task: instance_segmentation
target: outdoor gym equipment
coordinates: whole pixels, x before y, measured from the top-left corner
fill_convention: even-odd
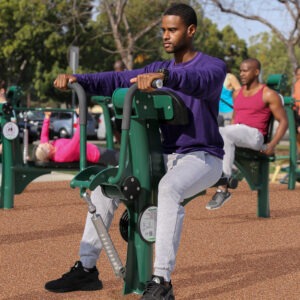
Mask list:
[[[22,193],[27,185],[39,176],[51,173],[52,171],[63,170],[76,170],[83,169],[87,166],[86,157],[86,114],[87,112],[86,97],[84,90],[79,86],[74,86],[73,88],[81,100],[79,104],[79,108],[81,111],[81,117],[79,127],[81,139],[80,140],[80,154],[82,157],[79,162],[73,163],[61,163],[49,162],[43,163],[27,160],[28,150],[26,143],[25,143],[22,154],[22,146],[20,142],[18,126],[12,119],[15,118],[13,106],[9,103],[0,103],[0,120],[2,131],[2,146],[3,144],[2,161],[1,192],[0,197],[0,208],[8,209],[13,208],[14,202],[14,195]],[[59,109],[44,109],[46,110],[56,111]],[[25,132],[25,141],[26,139],[26,130]],[[100,166],[102,169],[104,166]]]
[[[85,155],[85,117],[86,112],[85,95],[80,85],[74,83],[69,86],[78,94],[80,110],[80,117],[81,149],[80,166],[81,172],[71,181],[71,187],[80,187],[80,193],[89,206],[89,210],[93,216],[93,221],[111,262],[116,275],[124,279],[124,293],[143,293],[146,281],[150,279],[152,272],[152,244],[155,239],[157,190],[158,182],[165,172],[161,146],[161,142],[158,122],[168,122],[174,124],[184,124],[188,121],[186,107],[176,95],[165,91],[168,95],[144,94],[137,91],[135,86],[128,90],[123,88],[114,92],[113,100],[117,118],[123,117],[122,128],[120,163],[118,167],[110,167],[102,171],[101,167],[96,165],[86,168]],[[122,235],[128,242],[128,246],[126,268],[121,262],[102,221],[97,216],[87,190],[94,190],[99,184],[107,196],[114,197],[118,196],[124,203],[127,209],[122,218],[120,228]],[[16,147],[20,147],[19,138],[8,139],[6,135],[4,146],[5,163],[4,168],[5,178],[9,179],[2,182],[2,188],[11,190],[11,194],[2,193],[3,208],[11,208],[13,195],[22,191],[29,182],[36,177],[50,172],[50,168],[38,168],[23,163],[20,154],[17,160],[12,155]],[[4,124],[9,123],[9,119],[12,113],[12,108],[8,109],[4,106],[2,110],[1,120]],[[134,95],[134,103],[131,102]]]
[[[110,260],[116,275],[124,280],[123,294],[134,293],[143,293],[146,281],[151,278],[152,270],[152,244],[155,240],[157,190],[158,184],[165,171],[163,161],[159,128],[159,122],[167,122],[175,124],[183,124],[187,122],[186,109],[181,100],[173,93],[165,91],[159,91],[147,94],[139,92],[134,84],[130,89],[119,89],[114,92],[112,99],[117,118],[123,118],[119,166],[102,169],[96,165],[86,168],[86,164],[83,160],[80,166],[81,172],[77,174],[71,182],[71,187],[78,187],[83,198],[88,204],[88,208],[92,215],[93,222]],[[126,266],[123,265],[103,223],[96,213],[95,208],[88,193],[100,185],[104,194],[109,197],[118,197],[126,205],[126,211],[121,220],[121,234],[128,241]],[[270,159],[265,156],[261,159],[258,153],[246,152],[237,156],[235,163],[242,171],[251,188],[258,191],[258,217],[269,217],[268,170]],[[86,106],[80,98],[85,99],[85,95],[80,85],[74,83],[69,86],[79,94],[80,116],[81,123],[80,127],[81,133],[85,138],[84,123],[84,115]],[[3,119],[8,120],[10,113],[5,113],[2,106]],[[12,164],[16,173],[11,176],[18,175],[16,165]],[[5,141],[12,144],[8,150],[13,150],[13,141]],[[81,152],[85,153],[85,147],[83,143]]]
[[[20,86],[9,86],[6,93],[6,98],[9,103],[14,107],[12,108],[20,107],[22,98],[23,96],[23,92]]]
[[[186,124],[188,120],[185,106],[177,95],[169,91],[161,90],[151,93],[143,93],[137,90],[137,86],[133,85],[130,89],[117,89],[112,96],[112,100],[117,118],[122,118],[122,131],[119,166],[101,170],[96,166],[89,167],[77,174],[71,182],[71,187],[80,189],[80,194],[87,203],[89,211],[96,230],[113,268],[115,274],[124,280],[123,294],[142,293],[146,283],[151,277],[153,256],[152,244],[155,240],[157,195],[158,184],[165,172],[161,144],[161,137],[159,131],[159,122],[167,122],[171,124]],[[120,221],[120,229],[122,237],[128,242],[126,266],[123,265],[105,226],[92,201],[89,192],[94,190],[100,185],[105,196],[112,198],[119,198],[127,208]],[[253,175],[264,181],[262,185],[255,184],[249,187],[258,191],[258,216],[263,217],[269,217],[269,209],[268,180],[268,173],[269,159],[264,155],[262,160],[256,156],[246,156],[240,155],[236,162],[246,174],[246,179],[251,183]],[[245,172],[253,168],[253,164],[262,174],[248,174]],[[225,179],[221,178],[217,184],[222,184]],[[243,159],[248,168],[243,168]],[[190,200],[186,198],[184,205]],[[236,187],[236,182],[231,187]]]
[[[295,189],[295,182],[300,180],[299,171],[297,168],[297,137],[295,117],[294,104],[294,99],[291,97],[281,96],[287,116],[288,120],[289,144],[289,155],[275,155],[275,161],[288,161],[288,167],[284,169],[287,171],[288,182],[288,189]],[[281,95],[285,93],[287,85],[287,76],[284,74],[271,74],[267,79],[267,86],[277,91]],[[281,168],[280,166],[276,166],[274,174],[274,178],[276,177]]]
[[[102,108],[102,112],[104,116],[104,119],[106,131],[106,148],[110,149],[114,149],[113,132],[112,128],[111,119],[110,109],[112,105],[111,101],[111,97],[97,96],[93,96],[92,95],[91,100],[96,103]]]
[[[288,189],[292,190],[295,189],[296,181],[300,181],[300,171],[297,164],[297,134],[295,117],[295,113],[293,108],[294,106],[294,99],[291,97],[283,97],[284,101],[284,104],[288,119],[289,143],[289,155],[276,155],[276,161],[280,161],[280,160],[288,162],[288,167],[283,168],[279,165],[277,166],[277,170],[275,169],[276,174],[281,170],[286,172]]]
[[[269,190],[269,175],[270,163],[283,158],[283,157],[267,156],[261,152],[249,149],[237,147],[235,153],[235,164],[238,168],[239,172],[237,178],[241,179],[240,176],[245,178],[251,190],[256,190],[258,195],[257,208],[257,215],[260,217],[270,217]],[[283,97],[284,101],[284,106],[288,116],[290,139],[290,148],[289,156],[285,156],[289,161],[290,168],[289,172],[290,176],[289,181],[289,188],[292,189],[295,184],[295,170],[296,154],[295,149],[296,145],[295,122],[292,106],[293,103],[291,98]],[[284,92],[286,85],[286,76],[283,74],[271,74],[267,80],[267,85],[279,93]],[[271,141],[273,129],[273,120],[270,121],[269,127],[269,131],[265,142]]]
[[[165,171],[162,153],[159,126],[159,122],[168,122],[174,124],[184,124],[188,121],[186,108],[179,97],[171,92],[159,91],[152,93],[142,93],[137,90],[137,86],[133,85],[130,89],[117,89],[113,94],[112,99],[117,118],[122,118],[122,128],[119,167],[111,167],[101,170],[96,166],[89,167],[77,174],[70,183],[73,188],[78,187],[82,196],[87,203],[89,211],[92,215],[93,222],[116,275],[124,280],[124,294],[133,293],[142,293],[146,283],[151,277],[152,271],[152,244],[155,239],[157,194],[158,184]],[[122,236],[128,241],[126,266],[123,265],[100,216],[96,214],[95,208],[91,201],[88,191],[92,191],[100,185],[105,195],[111,198],[117,197],[125,204],[127,213],[123,216],[121,223]]]

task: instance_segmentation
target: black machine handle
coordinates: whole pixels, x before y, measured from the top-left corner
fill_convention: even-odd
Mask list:
[[[73,83],[68,83],[68,87],[73,90],[74,90],[77,95],[79,104],[80,134],[80,170],[82,170],[86,168],[86,138],[87,140],[86,134],[87,114],[87,103],[85,90],[83,88],[79,83],[75,82]]]
[[[173,120],[164,122],[170,124],[185,125],[189,122],[188,115],[188,111],[184,103],[180,97],[175,93],[169,90],[161,90],[162,84],[162,80],[159,79],[152,82],[152,87],[156,88],[158,89],[150,93],[152,94],[161,95],[167,95],[171,97],[173,101],[174,105],[174,114],[179,121]],[[135,92],[138,90],[137,84],[135,82],[128,90],[125,96],[123,110],[122,129],[127,130],[130,128],[130,120],[132,109],[132,103]]]
[[[75,82],[71,83],[68,83],[68,87],[73,90],[74,90],[77,95],[79,104],[79,113],[80,125],[86,125],[87,121],[87,105],[86,94],[83,88],[79,83]]]
[[[123,107],[123,111],[122,126],[122,130],[129,130],[130,126],[130,120],[132,109],[132,104],[135,92],[138,90],[138,87],[136,83],[129,88],[125,95]]]

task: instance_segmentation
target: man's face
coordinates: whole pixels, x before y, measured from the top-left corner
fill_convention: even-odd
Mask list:
[[[162,23],[161,27],[162,31],[163,43],[164,48],[167,53],[176,53],[186,49],[190,46],[191,40],[193,35],[195,31],[195,26],[191,24],[188,28],[179,16],[167,15],[162,18]]]
[[[246,85],[252,82],[257,78],[259,74],[259,70],[256,68],[254,64],[249,63],[245,62],[240,65],[240,80],[242,85]]]

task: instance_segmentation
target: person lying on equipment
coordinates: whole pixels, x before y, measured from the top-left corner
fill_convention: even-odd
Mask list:
[[[49,132],[50,120],[51,112],[46,111],[44,119],[40,138],[40,142],[38,146],[34,148],[33,152],[33,156],[34,160],[44,162],[52,161],[55,162],[76,162],[80,160],[80,130],[76,130],[72,138],[61,138],[51,141],[49,139]],[[107,165],[117,165],[119,158],[119,152],[115,150],[99,147],[94,144],[88,142],[86,146],[86,157],[87,161],[93,163],[97,163]]]

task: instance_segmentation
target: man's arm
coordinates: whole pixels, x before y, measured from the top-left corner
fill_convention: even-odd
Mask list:
[[[282,138],[284,135],[288,127],[288,121],[286,113],[281,99],[277,92],[274,91],[269,88],[265,88],[263,96],[263,100],[268,104],[271,111],[273,115],[275,120],[278,121],[279,124],[273,137],[271,141],[267,144],[267,149],[263,152],[268,155],[272,155],[274,152],[276,146]]]
[[[130,79],[137,76],[139,74],[144,72],[145,68],[127,71],[117,72],[112,71],[108,72],[104,72],[85,74],[59,74],[53,83],[55,87],[61,90],[68,90],[67,84],[69,83],[78,82],[83,87],[86,92],[93,94],[107,96],[111,96],[115,89],[121,87],[130,87]]]

